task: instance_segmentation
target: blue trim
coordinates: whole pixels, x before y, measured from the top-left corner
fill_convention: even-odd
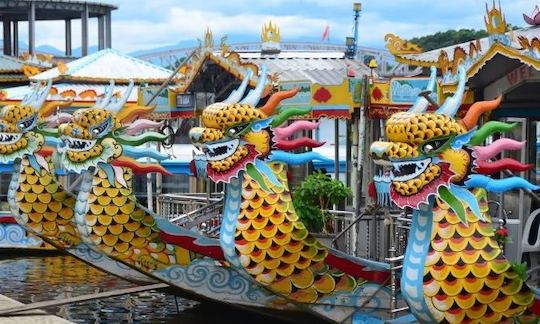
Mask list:
[[[429,205],[421,204],[419,210],[415,209],[413,213],[412,223],[410,233],[408,239],[402,271],[401,284],[402,294],[408,305],[412,313],[420,323],[434,323],[436,322],[431,313],[426,302],[423,289],[423,284],[424,266],[429,248],[433,222],[433,215],[434,197],[429,197]]]

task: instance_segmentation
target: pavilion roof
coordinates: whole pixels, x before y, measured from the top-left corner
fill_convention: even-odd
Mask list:
[[[127,83],[132,79],[138,84],[143,83],[160,84],[167,80],[174,71],[169,70],[139,59],[130,56],[113,49],[105,49],[65,64],[61,64],[58,66],[33,76],[30,79],[35,81],[52,79],[55,81],[71,81],[93,83],[109,82],[109,80],[113,80],[117,83]]]

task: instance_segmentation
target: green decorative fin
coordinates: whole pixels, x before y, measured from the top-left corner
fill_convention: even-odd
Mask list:
[[[46,137],[59,137],[58,129],[55,128],[39,127],[35,131]]]
[[[145,143],[154,141],[161,142],[167,139],[170,135],[166,135],[155,132],[146,132],[139,135],[134,136],[122,135],[115,137],[120,144],[136,146],[141,145]]]
[[[307,114],[312,111],[312,107],[287,107],[284,109],[282,109],[278,115],[274,117],[271,123],[272,128],[280,125],[291,117],[294,116],[302,116]]]
[[[443,201],[445,201],[453,210],[457,215],[460,220],[463,224],[467,224],[467,221],[464,207],[460,200],[459,200],[451,193],[447,187],[443,186],[441,186],[438,190],[439,195]]]
[[[255,180],[256,180],[262,189],[268,192],[270,192],[271,191],[266,184],[263,177],[253,164],[249,164],[246,166],[246,170],[249,176],[250,176]]]
[[[487,137],[497,132],[505,132],[510,130],[517,126],[517,123],[512,123],[512,124],[496,121],[490,121],[485,124],[479,129],[478,129],[469,142],[470,145],[481,145]]]

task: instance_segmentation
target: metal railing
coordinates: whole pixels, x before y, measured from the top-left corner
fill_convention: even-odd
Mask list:
[[[222,217],[223,201],[224,197],[223,193],[215,193],[210,195],[202,194],[163,194],[158,197],[159,214],[163,217],[167,218],[170,222],[179,226],[197,231],[208,236],[214,236],[219,233]]]

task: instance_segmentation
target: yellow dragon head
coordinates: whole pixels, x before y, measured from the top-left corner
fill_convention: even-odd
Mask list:
[[[41,150],[45,142],[44,135],[49,133],[43,126],[45,119],[51,115],[56,107],[72,103],[70,102],[52,102],[45,104],[46,99],[52,86],[52,82],[50,79],[46,84],[38,83],[34,84],[31,92],[18,104],[7,105],[0,110],[0,163],[10,163],[26,155],[31,155]]]
[[[58,131],[61,141],[58,146],[58,151],[63,165],[67,170],[79,173],[101,164],[106,165],[122,156],[123,162],[115,162],[120,165],[127,166],[127,157],[132,151],[131,146],[137,146],[150,141],[162,141],[168,137],[151,131],[137,136],[130,136],[147,128],[153,128],[162,124],[143,119],[132,122],[137,117],[150,113],[156,107],[142,106],[130,107],[124,106],[134,86],[132,80],[122,96],[113,96],[114,84],[112,80],[103,97],[92,107],[81,109],[74,112],[70,121],[59,126]],[[141,156],[152,156],[154,150],[145,150],[151,155],[144,155],[144,151],[135,157],[137,158]],[[140,166],[133,160],[129,160],[129,166]]]
[[[204,170],[211,179],[217,182],[228,182],[242,171],[246,171],[253,175],[255,179],[261,179],[261,174],[267,176],[266,168],[263,162],[272,160],[276,161],[293,162],[302,158],[283,151],[296,149],[301,146],[309,146],[314,147],[324,144],[305,138],[293,141],[289,141],[285,139],[289,134],[278,126],[292,116],[299,115],[304,115],[309,112],[310,108],[299,108],[277,109],[280,102],[295,95],[299,89],[290,90],[274,93],[263,107],[256,107],[264,90],[266,83],[266,73],[264,67],[257,87],[242,100],[251,73],[247,74],[239,88],[232,93],[225,101],[212,104],[205,108],[202,113],[202,127],[195,127],[190,130],[189,135],[192,142],[203,154],[196,157],[196,162],[202,162],[203,166],[198,168]],[[310,125],[301,125],[293,126],[294,130],[317,127]]]
[[[453,202],[455,197],[462,198],[466,193],[460,189],[475,186],[487,188],[488,178],[474,173],[489,174],[504,167],[512,169],[508,164],[495,166],[486,161],[481,151],[489,148],[478,147],[485,138],[493,132],[508,129],[502,123],[492,122],[477,130],[476,125],[481,114],[497,108],[502,98],[490,101],[477,102],[470,107],[465,117],[460,120],[453,118],[461,104],[466,80],[465,69],[461,66],[458,73],[459,83],[455,95],[447,99],[443,105],[434,112],[426,112],[429,102],[421,96],[408,112],[396,113],[387,120],[386,129],[387,141],[374,142],[371,146],[370,153],[375,163],[391,169],[390,178],[391,183],[390,194],[392,201],[401,208],[408,207],[418,209],[420,204],[428,202],[428,198],[437,195]],[[433,67],[429,88],[434,88],[436,71]],[[514,163],[514,169],[531,167]],[[490,187],[495,183],[490,182]]]

